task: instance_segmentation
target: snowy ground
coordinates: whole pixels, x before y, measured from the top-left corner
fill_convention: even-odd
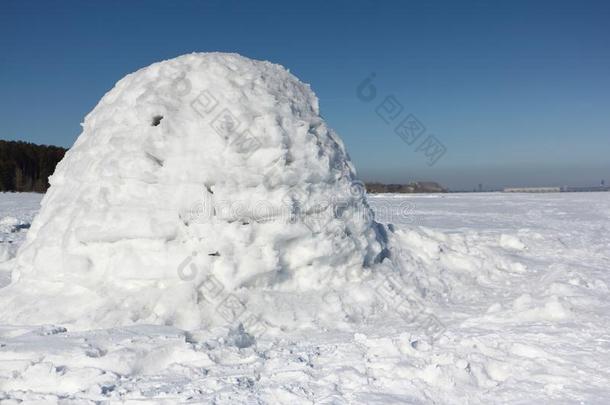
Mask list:
[[[380,222],[395,224],[394,252],[403,266],[412,268],[418,288],[425,293],[425,307],[437,316],[445,329],[427,334],[426,325],[398,316],[360,319],[334,328],[267,333],[251,341],[247,335],[226,328],[188,332],[171,327],[142,325],[104,330],[73,332],[60,325],[0,326],[0,401],[83,403],[115,402],[128,403],[305,403],[338,404],[407,403],[576,403],[599,404],[610,402],[610,193],[568,193],[560,194],[464,194],[368,197]],[[0,286],[10,279],[2,270],[24,237],[42,196],[34,194],[0,194],[0,262]]]
[[[41,194],[31,193],[0,193],[0,286],[3,286],[11,280],[7,273],[2,271],[5,267],[1,264],[7,261],[15,255],[17,249],[24,239],[27,231],[35,215],[39,209],[41,198]]]

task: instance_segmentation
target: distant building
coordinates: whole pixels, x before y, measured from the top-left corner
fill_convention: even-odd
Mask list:
[[[519,187],[515,188],[504,188],[502,192],[513,193],[547,193],[560,192],[563,190],[559,187]]]
[[[595,192],[606,191],[610,191],[610,187],[604,186],[586,186],[584,187],[566,187],[561,191],[570,192]]]

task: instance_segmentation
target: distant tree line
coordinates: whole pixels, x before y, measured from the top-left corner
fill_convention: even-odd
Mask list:
[[[446,189],[436,182],[414,182],[407,184],[385,184],[376,182],[370,183],[366,183],[367,192],[372,193],[442,193],[447,192],[447,189]]]
[[[37,192],[44,192],[49,188],[48,178],[54,171],[57,164],[64,156],[66,149],[54,146],[40,145],[19,141],[8,141],[0,140],[0,191]]]
[[[66,153],[67,149],[55,146],[40,145],[19,141],[8,141],[0,140],[0,191],[32,192],[30,191],[45,193],[49,186],[48,178],[54,171],[56,166]],[[445,188],[435,182],[414,182],[407,184],[386,184],[374,182],[366,184],[366,188],[369,193],[429,193],[448,192]]]

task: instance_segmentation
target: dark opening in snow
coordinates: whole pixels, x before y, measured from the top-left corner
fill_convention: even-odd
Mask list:
[[[152,126],[158,126],[163,118],[163,116],[157,115],[158,116],[154,116],[152,120]]]

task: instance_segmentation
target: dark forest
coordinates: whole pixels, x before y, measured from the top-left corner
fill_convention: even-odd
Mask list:
[[[44,192],[49,188],[48,178],[54,171],[57,164],[64,156],[66,149],[56,146],[38,145],[31,143],[19,141],[8,141],[0,140],[0,191],[37,192]]]

